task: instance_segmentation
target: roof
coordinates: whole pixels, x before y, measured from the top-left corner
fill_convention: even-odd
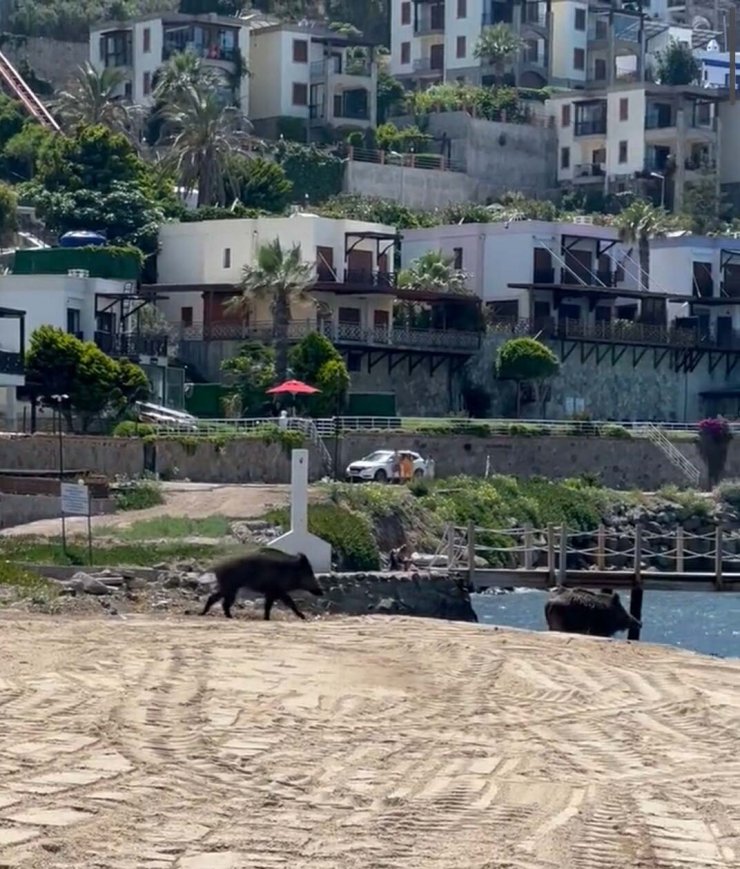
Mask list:
[[[509,283],[508,287],[512,289],[537,290],[547,290],[557,292],[567,296],[618,298],[629,298],[638,300],[651,299],[671,301],[687,301],[687,297],[677,297],[669,294],[656,292],[596,286],[573,285],[563,284],[521,283]]]
[[[242,25],[247,26],[254,35],[264,33],[284,31],[298,33],[305,36],[315,42],[330,42],[341,45],[374,47],[378,43],[358,37],[354,37],[339,33],[330,28],[324,21],[305,19],[295,22],[287,22],[255,12],[251,12],[243,15],[239,20]]]
[[[585,102],[596,99],[606,99],[608,95],[628,91],[645,90],[648,96],[668,97],[675,96],[682,96],[693,99],[717,102],[726,100],[728,96],[728,90],[724,88],[715,88],[709,89],[695,85],[678,86],[657,84],[652,82],[627,82],[607,87],[589,88],[569,90],[551,94],[547,101],[567,99]]]
[[[175,12],[154,12],[124,21],[112,20],[91,25],[90,32],[95,33],[110,30],[130,30],[138,23],[149,21],[161,20],[165,23],[186,23],[190,22],[213,23],[238,28],[245,26],[246,22],[241,19],[225,16],[219,16],[214,13],[204,14],[191,14]]]

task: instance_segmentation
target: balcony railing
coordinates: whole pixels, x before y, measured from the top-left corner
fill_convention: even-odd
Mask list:
[[[225,48],[217,45],[213,46],[196,45],[188,42],[187,46],[172,44],[164,46],[162,52],[162,60],[166,61],[173,56],[177,54],[181,54],[186,52],[194,54],[201,59],[225,62],[236,63],[239,52],[239,48]]]
[[[606,116],[597,118],[582,120],[576,120],[574,127],[574,133],[576,136],[597,135],[602,135],[606,134],[607,124]]]
[[[396,286],[396,275],[390,272],[349,269],[345,271],[343,278],[339,278],[333,273],[327,269],[319,269],[317,273],[317,283],[334,284],[338,286],[349,286],[366,290],[394,290]]]
[[[605,164],[601,163],[582,163],[574,165],[574,179],[578,179],[598,177],[603,177],[605,174]]]
[[[0,374],[14,375],[19,376],[24,375],[24,361],[23,354],[19,352],[12,352],[0,350]]]
[[[418,58],[414,60],[412,66],[414,72],[421,73],[434,73],[442,75],[444,71],[444,65],[442,61],[439,61],[430,57],[426,57],[424,58]]]
[[[414,29],[414,35],[420,36],[444,33],[445,30],[444,17],[428,17],[416,22]]]
[[[328,74],[331,76],[336,75],[360,77],[370,77],[372,73],[372,64],[367,61],[351,59],[342,69],[341,64],[337,58],[330,58],[328,64],[325,60],[313,61],[310,65],[310,75],[312,79],[323,79]]]
[[[168,353],[168,337],[164,335],[146,335],[131,333],[115,334],[96,330],[94,337],[96,345],[106,354],[113,357],[130,357],[149,356],[166,357]]]
[[[451,330],[417,329],[395,326],[366,328],[356,324],[303,321],[292,321],[288,327],[288,341],[297,342],[310,333],[319,331],[337,345],[392,347],[425,350],[449,350],[463,352],[473,352],[480,347],[482,336],[480,332]],[[197,323],[180,328],[180,341],[236,340],[254,340],[266,343],[273,342],[276,336],[274,324],[267,322],[248,325],[224,321],[212,321],[208,323]]]
[[[540,335],[545,338],[558,339],[592,340],[622,344],[669,346],[680,348],[705,347],[729,347],[726,335],[720,340],[704,330],[666,326],[623,320],[589,322],[580,320],[547,318],[519,319],[494,318],[488,327],[499,334],[526,335]],[[740,348],[740,335],[735,334],[731,344]]]

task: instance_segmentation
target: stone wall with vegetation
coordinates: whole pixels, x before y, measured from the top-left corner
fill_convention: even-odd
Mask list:
[[[4,38],[0,38],[0,48],[5,55],[19,70],[23,74],[23,67],[26,63],[39,79],[59,89],[67,85],[77,69],[89,59],[89,46],[87,40],[78,42],[63,41],[42,37],[32,37],[4,34]]]

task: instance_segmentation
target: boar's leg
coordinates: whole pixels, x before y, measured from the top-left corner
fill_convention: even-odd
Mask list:
[[[234,604],[237,594],[237,590],[235,590],[226,592],[223,597],[222,605],[224,613],[227,618],[233,618],[231,611],[231,608]]]
[[[298,608],[293,600],[287,592],[285,592],[279,595],[279,599],[282,603],[288,607],[301,619],[305,620],[305,616]]]
[[[223,595],[221,591],[216,591],[210,595],[206,602],[205,606],[200,615],[205,615],[216,602],[221,599]]]
[[[264,620],[270,620],[270,615],[272,607],[275,601],[274,597],[268,595],[265,598],[264,616]]]

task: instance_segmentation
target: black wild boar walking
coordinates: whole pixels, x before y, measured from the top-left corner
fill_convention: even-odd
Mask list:
[[[605,637],[610,637],[619,632],[628,630],[632,626],[641,626],[639,622],[625,610],[617,592],[606,593],[582,589],[571,589],[560,587],[553,591],[545,607],[545,615],[549,630]]]
[[[231,610],[240,588],[245,587],[265,597],[264,619],[269,620],[272,607],[275,601],[280,601],[292,610],[301,620],[306,618],[289,595],[289,591],[304,590],[320,597],[323,593],[308,559],[304,554],[291,555],[272,549],[262,549],[222,561],[213,568],[217,583],[216,590],[209,596],[201,615],[205,615],[214,603],[221,600],[225,617],[232,618]]]

